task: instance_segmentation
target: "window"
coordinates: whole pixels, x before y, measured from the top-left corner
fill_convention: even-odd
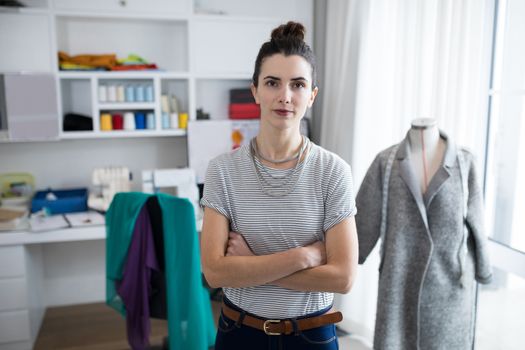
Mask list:
[[[525,222],[523,218],[525,210],[525,63],[525,1],[521,0],[496,0],[491,87],[489,97],[488,137],[485,167],[485,197],[488,234],[491,240],[489,244],[494,272],[493,284],[479,288],[476,341],[475,349],[523,349],[523,331],[525,327],[525,260]]]
[[[490,236],[495,240],[519,250],[525,253],[525,222],[519,218],[525,211],[525,142],[525,63],[525,40],[525,2],[521,0],[497,1],[498,7],[495,34],[492,86],[489,95],[490,100],[488,156],[486,172],[486,194],[487,212],[489,217]]]

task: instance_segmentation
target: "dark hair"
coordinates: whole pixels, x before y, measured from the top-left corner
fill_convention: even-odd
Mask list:
[[[304,42],[305,32],[305,28],[301,23],[290,21],[287,23],[281,25],[273,30],[271,34],[271,39],[263,44],[260,49],[255,62],[255,67],[252,79],[254,86],[258,87],[258,77],[260,73],[261,66],[265,58],[269,57],[275,54],[282,54],[286,56],[297,55],[302,57],[311,65],[312,71],[312,90],[316,85],[316,61],[314,53],[308,45]]]

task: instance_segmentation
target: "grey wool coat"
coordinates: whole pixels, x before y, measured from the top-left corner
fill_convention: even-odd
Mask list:
[[[424,350],[441,349],[472,349],[475,308],[475,281],[488,284],[492,276],[483,229],[482,193],[479,186],[472,155],[467,151],[455,147],[445,134],[440,133],[447,145],[442,165],[431,180],[426,193],[422,195],[410,161],[410,145],[407,137],[399,145],[393,161],[389,180],[385,238],[384,238],[380,268],[374,344],[374,349]],[[368,170],[356,198],[357,213],[356,220],[359,242],[359,263],[363,263],[379,239],[382,207],[382,184],[385,167],[392,147],[378,154]],[[468,174],[468,207],[465,221],[463,215],[465,206],[462,181],[458,160],[458,152],[462,152]],[[466,255],[461,256],[464,239],[464,220],[469,230]]]

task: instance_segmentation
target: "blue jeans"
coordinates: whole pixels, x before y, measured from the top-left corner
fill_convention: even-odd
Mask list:
[[[335,350],[339,349],[338,342],[335,329],[335,325],[332,324],[304,331],[299,331],[297,335],[293,334],[287,335],[267,335],[263,331],[244,325],[236,326],[236,320],[231,320],[221,312],[218,323],[218,328],[215,346],[215,350],[296,350]],[[325,313],[331,308],[328,308],[309,314],[296,318],[298,319],[320,315]],[[243,310],[234,305],[224,297],[224,303],[230,307],[240,312]],[[246,313],[248,315],[256,317],[254,314]]]

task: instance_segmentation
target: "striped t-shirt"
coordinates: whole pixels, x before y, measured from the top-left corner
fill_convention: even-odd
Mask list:
[[[259,180],[248,144],[234,151],[221,155],[209,162],[201,205],[215,209],[229,220],[231,230],[241,233],[255,255],[267,255],[310,244],[324,239],[324,233],[345,218],[356,214],[355,204],[350,166],[338,156],[312,143],[311,149],[295,171],[291,169],[282,170],[264,166],[256,159],[263,181]],[[332,304],[333,300],[333,293],[323,292],[307,292],[287,289],[275,285],[268,284],[241,288],[223,288],[227,298],[236,305],[246,311],[264,318],[289,318],[296,317],[320,310]],[[285,189],[299,178],[292,192],[282,197],[268,196],[261,188],[261,183],[265,186],[282,185]]]

